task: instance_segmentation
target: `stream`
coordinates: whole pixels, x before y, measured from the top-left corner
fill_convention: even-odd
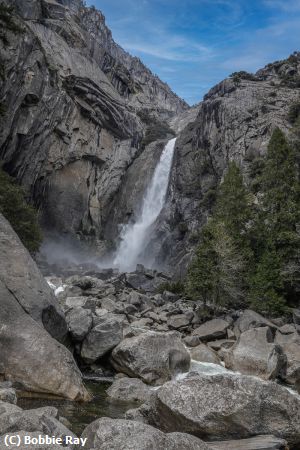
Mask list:
[[[67,427],[79,437],[86,426],[95,420],[101,417],[120,418],[124,418],[125,413],[130,409],[136,408],[141,405],[136,402],[125,402],[109,400],[106,391],[111,384],[106,381],[98,381],[86,381],[85,384],[88,390],[92,393],[93,397],[92,401],[83,403],[60,399],[23,397],[18,399],[18,406],[24,409],[31,409],[48,406],[52,406],[58,409],[59,415],[67,419],[71,423]],[[189,372],[178,374],[175,377],[176,380],[183,380],[190,372],[196,372],[208,376],[227,373],[239,375],[239,373],[230,371],[221,365],[191,360],[191,364]],[[287,389],[296,396],[300,395],[289,386],[281,384]],[[158,389],[158,387],[152,389]]]
[[[32,397],[19,397],[17,405],[26,410],[48,406],[52,406],[58,409],[59,416],[66,418],[71,424],[67,427],[78,436],[80,436],[85,427],[92,422],[100,417],[123,418],[126,411],[133,408],[137,408],[139,404],[135,402],[118,402],[109,400],[106,394],[106,391],[111,383],[95,381],[88,381],[84,384],[94,397],[91,402],[75,402],[63,399],[36,398]]]

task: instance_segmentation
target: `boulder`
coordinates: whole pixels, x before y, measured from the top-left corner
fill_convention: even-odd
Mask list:
[[[300,309],[293,309],[293,320],[296,325],[300,325]]]
[[[227,329],[229,328],[230,324],[226,321],[222,319],[213,319],[208,321],[201,325],[193,331],[192,336],[198,336],[200,340],[206,342],[215,339],[221,339],[227,337]]]
[[[292,334],[296,332],[296,326],[293,324],[286,324],[282,326],[277,330],[282,334],[287,335],[288,335]]]
[[[204,344],[201,344],[192,348],[190,351],[191,359],[197,361],[201,362],[205,362],[217,364],[221,364],[221,361],[217,353]]]
[[[49,393],[76,400],[84,400],[90,398],[82,383],[81,374],[70,352],[61,344],[51,337],[45,329],[26,312],[0,280],[0,300],[1,304],[0,325],[0,374],[4,379],[18,383],[20,387],[25,390],[42,393]]]
[[[183,340],[184,343],[189,347],[195,347],[199,345],[200,344],[200,340],[199,337],[195,336],[186,336]]]
[[[224,359],[226,367],[233,370],[238,371],[244,374],[255,375],[259,376],[265,379],[274,379],[280,376],[283,376],[286,370],[287,361],[281,347],[273,342],[274,340],[273,335],[269,327],[262,327],[260,328],[252,328],[242,333],[241,334],[238,340],[228,351],[224,353]]]
[[[88,334],[82,343],[81,354],[82,359],[88,363],[92,363],[107,353],[119,344],[122,339],[122,326],[119,320],[110,315],[105,316],[97,318],[97,324]]]
[[[91,300],[87,297],[81,296],[77,296],[73,297],[68,297],[65,299],[65,303],[66,307],[73,308],[80,307],[84,307],[88,300]]]
[[[212,450],[287,450],[287,441],[276,437],[271,435],[266,435],[264,436],[258,436],[251,438],[247,439],[224,441],[214,442],[210,442],[209,444]]]
[[[148,331],[137,336],[124,339],[113,351],[111,357],[111,362],[117,371],[123,372],[132,377],[139,377],[146,383],[156,385],[161,384],[171,379],[176,373],[188,371],[190,364],[190,356],[182,342],[177,332],[162,333],[158,332]]]
[[[63,313],[55,297],[53,292],[39,270],[26,248],[25,248],[7,220],[0,213],[0,280],[13,297],[13,301],[19,304],[23,311],[39,324],[43,326],[53,338],[63,340],[67,334],[67,324]],[[2,310],[2,298],[0,295],[0,307]]]
[[[14,389],[11,387],[2,387],[0,383],[0,401],[9,403],[14,404],[18,403],[17,402],[17,397],[15,389]]]
[[[285,334],[284,334],[279,330],[276,331],[275,338],[275,343],[281,345],[288,343],[295,342],[299,344],[300,346],[300,336],[297,330],[295,329],[293,333]]]
[[[75,307],[70,310],[66,313],[66,317],[70,334],[75,341],[82,341],[88,333],[92,327],[93,320],[91,311],[87,309],[80,307]]]
[[[189,318],[184,314],[179,314],[169,317],[169,318],[167,323],[170,328],[175,329],[179,329],[188,326],[190,322]]]
[[[198,450],[210,450],[207,444],[193,436],[181,433],[176,433],[166,434],[148,425],[138,422],[120,419],[101,418],[88,425],[81,436],[88,439],[85,446],[87,450],[95,449],[108,450]]]
[[[242,333],[252,328],[265,327],[267,326],[274,330],[278,327],[270,321],[266,319],[262,316],[254,311],[247,309],[249,310],[245,310],[235,323],[234,327],[234,331],[237,337]]]
[[[287,368],[286,372],[283,376],[283,378],[287,383],[294,384],[300,384],[300,336],[298,342],[293,342],[293,341],[282,344],[281,347],[285,354],[287,358]]]
[[[38,431],[42,434],[63,438],[65,436],[76,436],[58,420],[58,410],[53,407],[44,407],[28,410],[23,410],[15,405],[11,405],[1,402],[0,403],[0,436],[9,433],[16,433],[20,430],[28,432],[36,432]]]
[[[211,348],[216,351],[218,351],[222,349],[228,349],[232,347],[236,342],[235,340],[227,339],[219,339],[221,340],[211,341],[206,344]]]
[[[272,434],[279,438],[286,439],[291,446],[300,446],[300,397],[282,386],[270,381],[264,381],[256,377],[225,373],[224,374],[210,375],[190,374],[184,380],[167,382],[151,396],[151,403],[148,418],[150,424],[158,427],[164,431],[171,432],[175,431],[186,432],[207,440],[221,440],[249,438],[260,434],[265,435]]]
[[[116,379],[112,385],[108,388],[107,393],[109,399],[120,401],[137,402],[145,402],[149,399],[151,391],[149,386],[144,383],[138,378],[132,378],[125,377]]]

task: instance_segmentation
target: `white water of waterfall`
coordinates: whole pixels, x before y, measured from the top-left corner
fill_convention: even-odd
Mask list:
[[[121,233],[121,242],[114,260],[114,264],[121,270],[126,271],[134,270],[141,254],[149,241],[149,229],[159,215],[164,205],[168,186],[170,172],[172,163],[176,139],[175,137],[166,144],[159,161],[156,167],[150,184],[145,194],[140,215],[135,222],[124,226]]]

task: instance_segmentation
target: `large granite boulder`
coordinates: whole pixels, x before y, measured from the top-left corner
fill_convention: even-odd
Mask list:
[[[287,358],[287,368],[286,372],[283,376],[283,378],[287,383],[299,385],[300,381],[300,336],[299,339],[296,341],[287,342],[281,345],[283,351]]]
[[[139,377],[146,383],[155,385],[159,385],[171,379],[177,373],[188,371],[190,364],[190,355],[181,341],[180,336],[177,332],[172,332],[166,333],[149,331],[136,336],[124,339],[113,351],[111,357],[111,362],[115,369],[132,377]]]
[[[242,333],[252,328],[264,327],[268,326],[272,329],[276,329],[277,328],[275,324],[274,324],[269,320],[263,317],[263,316],[256,312],[248,309],[249,310],[245,310],[235,323],[234,327],[234,331],[237,336],[238,336]]]
[[[85,309],[81,307],[75,307],[66,312],[66,317],[68,325],[69,330],[72,337],[75,341],[82,341],[88,333],[92,327],[93,320],[91,311],[89,309]]]
[[[25,248],[7,220],[0,213],[0,280],[24,311],[28,315],[47,330],[50,335],[61,341],[67,334],[67,324],[63,313],[53,293],[26,248]],[[0,297],[0,306],[1,308],[2,297]]]
[[[200,362],[204,362],[217,364],[221,364],[221,361],[217,353],[212,349],[211,348],[204,344],[199,344],[198,346],[191,348],[190,353],[192,361],[193,360]]]
[[[113,317],[109,315],[105,315],[97,319],[97,324],[88,334],[82,343],[81,354],[82,359],[88,363],[94,362],[101,357],[118,345],[121,341],[123,336],[122,329],[122,325],[118,319]]]
[[[285,373],[287,364],[287,359],[280,345],[274,344],[274,337],[269,327],[261,327],[259,328],[252,328],[242,333],[236,343],[228,350],[224,354],[224,358],[226,367],[233,370],[238,371],[244,374],[255,375],[259,376],[265,379],[274,379],[278,377],[283,377]]]
[[[300,397],[284,387],[269,381],[264,381],[254,377],[226,373],[215,375],[201,375],[191,374],[183,380],[167,382],[151,396],[151,402],[148,418],[150,424],[157,426],[164,431],[177,431],[190,433],[206,440],[218,440],[241,439],[263,434],[272,434],[279,438],[286,439],[291,446],[300,446]]]
[[[88,439],[85,446],[87,450],[95,449],[108,450],[198,450],[210,450],[209,446],[196,437],[181,433],[176,433],[166,434],[148,425],[133,421],[118,419],[101,418],[88,425],[81,436]]]
[[[4,284],[0,280],[0,301],[1,305],[0,320],[0,376],[7,380],[17,383],[21,389],[41,393],[53,394],[75,400],[84,400],[90,398],[82,383],[81,374],[69,350],[50,336],[44,328],[28,314]]]
[[[226,320],[221,319],[213,319],[204,323],[194,330],[192,334],[194,336],[198,336],[200,340],[206,342],[215,339],[221,339],[227,337],[227,330],[230,325]]]

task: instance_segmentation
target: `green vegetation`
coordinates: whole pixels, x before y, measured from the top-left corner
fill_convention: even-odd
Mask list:
[[[192,298],[218,305],[228,305],[250,306],[256,310],[273,315],[285,313],[289,306],[296,303],[300,285],[300,245],[299,226],[300,220],[299,173],[296,153],[287,141],[285,135],[277,128],[271,138],[265,158],[257,157],[251,163],[249,189],[245,186],[239,168],[235,163],[231,163],[223,181],[218,188],[216,202],[211,218],[201,232],[198,246],[195,257],[190,266],[186,284],[188,293]]]
[[[14,179],[7,174],[0,168],[0,211],[10,223],[24,244],[30,252],[34,252],[38,250],[42,238],[40,229],[38,223],[36,210],[31,206],[26,203],[24,193],[21,187],[17,185]]]
[[[242,80],[258,81],[255,75],[251,73],[249,73],[245,71],[240,71],[238,72],[233,72],[230,76],[230,78],[232,78],[234,82],[238,84]]]
[[[288,119],[290,123],[294,125],[298,122],[299,122],[300,116],[300,102],[295,102],[297,103],[294,103],[290,106],[288,114]]]
[[[200,238],[200,243],[197,249],[196,256],[189,270],[187,284],[187,292],[193,298],[200,298],[204,303],[211,302],[218,305],[240,304],[244,298],[246,267],[251,252],[247,241],[246,226],[250,216],[249,196],[243,182],[240,171],[235,163],[230,163],[228,171],[217,192],[216,205],[212,217],[202,231]]]

